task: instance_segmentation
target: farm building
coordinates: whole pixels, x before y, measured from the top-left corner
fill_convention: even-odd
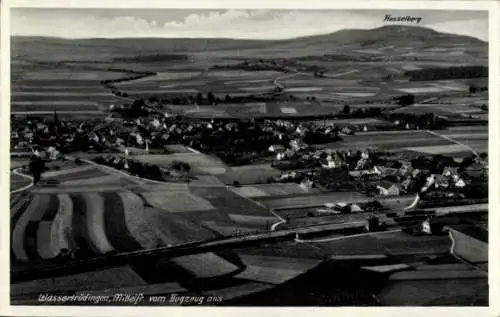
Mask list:
[[[457,175],[458,175],[458,167],[456,167],[446,166],[443,171],[442,175],[448,177],[453,177]]]
[[[342,166],[343,165],[343,161],[334,153],[333,155],[329,155],[327,158],[327,164],[322,166],[328,168],[338,168]]]
[[[460,178],[455,181],[455,187],[459,188],[463,188],[468,185],[467,184],[466,181],[465,181],[461,178]]]
[[[400,193],[400,189],[399,185],[391,182],[386,181],[382,181],[377,185],[377,189],[378,189],[380,194],[386,196],[390,196],[399,195]]]

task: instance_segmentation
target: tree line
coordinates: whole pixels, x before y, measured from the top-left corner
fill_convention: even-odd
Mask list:
[[[417,70],[406,71],[404,75],[408,77],[410,81],[438,80],[445,79],[470,78],[488,77],[488,68],[483,66],[454,66],[456,67],[438,68],[428,68]]]

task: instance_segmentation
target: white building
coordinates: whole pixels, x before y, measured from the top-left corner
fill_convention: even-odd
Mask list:
[[[463,188],[468,185],[466,183],[463,179],[459,178],[456,182],[455,180],[455,187],[459,188]]]

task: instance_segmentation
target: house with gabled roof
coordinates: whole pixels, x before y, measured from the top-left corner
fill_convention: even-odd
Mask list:
[[[395,196],[400,194],[400,188],[399,184],[394,183],[387,181],[382,181],[377,185],[377,189],[379,190],[380,195],[389,196]]]

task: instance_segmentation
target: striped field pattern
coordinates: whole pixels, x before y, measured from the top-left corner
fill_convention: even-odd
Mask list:
[[[113,251],[120,252],[127,252],[214,238],[216,235],[196,222],[164,209],[145,206],[146,200],[136,193],[124,189],[120,191],[55,193],[46,193],[34,192],[24,198],[20,198],[12,207],[12,251],[13,259],[16,263],[35,264],[56,258],[63,248],[74,251],[85,249],[86,253],[79,256],[90,257],[106,254]],[[173,259],[172,262],[183,269],[191,276],[202,278],[228,274],[239,269],[236,265],[213,252]]]

